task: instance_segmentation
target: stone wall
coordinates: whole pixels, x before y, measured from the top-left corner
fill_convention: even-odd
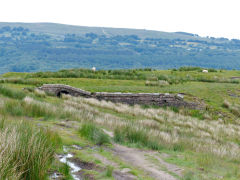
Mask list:
[[[39,88],[40,89],[48,93],[50,93],[60,97],[62,93],[63,94],[69,94],[73,96],[82,96],[88,98],[95,98],[99,100],[103,100],[121,103],[124,103],[132,105],[135,104],[149,105],[164,106],[185,107],[187,107],[193,109],[201,109],[201,108],[198,103],[184,101],[183,96],[178,94],[158,93],[113,93],[101,92],[91,93],[87,91],[69,86],[65,85],[57,84],[46,84]]]
[[[92,96],[90,92],[82,90],[82,89],[72,87],[72,86],[65,85],[59,84],[45,84],[41,87],[39,87],[39,89],[51,94],[55,95],[59,97],[62,95],[60,94],[69,94],[73,96],[77,96],[90,97]]]

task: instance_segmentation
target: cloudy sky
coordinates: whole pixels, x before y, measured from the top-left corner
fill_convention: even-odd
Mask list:
[[[240,0],[2,0],[0,3],[0,22],[51,22],[87,26],[117,27],[128,28],[134,28],[156,30],[172,32],[181,31],[196,33],[202,36],[208,36],[234,38],[240,39],[240,25],[239,21],[240,17]]]

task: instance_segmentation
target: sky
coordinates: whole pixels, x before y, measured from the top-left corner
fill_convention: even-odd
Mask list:
[[[0,3],[0,22],[50,22],[86,26],[114,27],[127,28],[131,28],[155,30],[170,32],[183,31],[205,36],[235,38],[240,39],[240,25],[239,21],[240,17],[240,0],[2,0]]]

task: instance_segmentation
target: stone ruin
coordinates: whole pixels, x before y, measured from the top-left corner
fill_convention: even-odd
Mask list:
[[[72,87],[67,85],[57,84],[45,84],[41,87],[39,87],[39,89],[51,94],[61,97],[62,94],[68,94],[72,96],[79,96],[87,98],[96,98],[94,99],[109,101],[117,103],[123,103],[132,105],[136,104],[145,105],[168,106],[177,107],[186,107],[192,109],[201,109],[199,103],[191,102],[184,101],[183,95],[181,94],[158,93],[124,93],[116,92],[112,93],[108,92],[97,92],[93,93],[77,88]]]

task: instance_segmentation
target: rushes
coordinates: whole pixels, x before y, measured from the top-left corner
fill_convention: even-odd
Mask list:
[[[12,160],[11,153],[17,151],[17,137],[16,132],[14,129],[10,134],[8,129],[3,130],[5,131],[1,131],[0,136],[0,142],[1,140],[0,149],[0,179],[2,180],[7,179],[11,179],[15,180],[19,179],[22,174],[22,172],[19,172],[17,171],[18,165],[15,161],[13,164]]]
[[[36,128],[32,125],[23,121],[16,124],[11,124],[3,128],[0,132],[0,175],[1,179],[19,179],[40,180],[45,179],[47,170],[54,157],[54,151],[61,143],[60,139],[57,134],[51,132],[51,131],[40,128]]]
[[[142,130],[137,129],[132,126],[129,125],[129,126],[119,128],[117,127],[114,131],[114,139],[116,142],[123,143],[127,142],[136,144],[142,146],[147,147],[154,150],[158,150],[162,149],[162,147],[160,143],[150,136],[148,134],[145,130],[142,129]]]
[[[80,129],[79,128],[79,133],[83,136],[92,141],[98,145],[107,144],[111,143],[110,142],[109,136],[103,132],[103,130],[97,127],[97,126],[92,123],[84,123]]]

